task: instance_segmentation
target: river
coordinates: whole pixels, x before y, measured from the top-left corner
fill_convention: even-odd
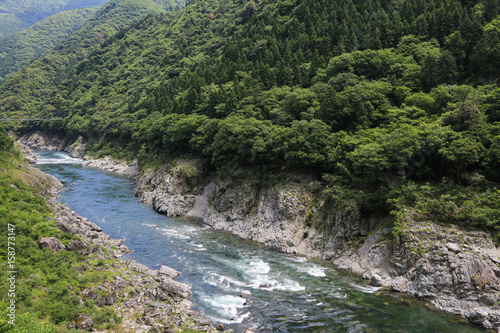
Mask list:
[[[429,310],[419,301],[372,287],[357,277],[334,268],[330,263],[271,251],[257,244],[234,237],[227,233],[214,231],[199,220],[186,218],[172,218],[156,213],[151,207],[140,203],[133,193],[133,183],[125,177],[81,166],[82,161],[57,151],[36,151],[41,155],[36,166],[43,171],[67,182],[60,200],[80,215],[99,225],[111,237],[124,239],[127,246],[134,251],[123,258],[133,259],[154,269],[166,265],[183,273],[176,281],[187,283],[191,288],[193,301],[202,315],[222,323],[238,332],[250,327],[257,327],[262,332],[416,332],[484,332],[480,329],[460,323],[453,317]]]

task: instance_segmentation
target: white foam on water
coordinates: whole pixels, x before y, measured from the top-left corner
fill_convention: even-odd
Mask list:
[[[194,242],[189,244],[194,247],[195,247],[196,250],[201,251],[206,251],[207,249],[203,246],[205,245],[194,243]]]
[[[352,283],[350,285],[358,290],[363,292],[365,293],[372,294],[380,290],[381,288],[382,287],[368,286],[370,285],[364,286],[362,286]]]
[[[318,277],[322,277],[326,276],[325,269],[325,268],[315,265],[309,266],[311,265],[306,265],[308,266],[299,266],[298,269],[301,273],[302,272],[306,273],[312,276]]]
[[[254,289],[275,290],[284,290],[295,291],[306,290],[303,286],[287,277],[282,277],[278,275],[274,277],[272,276],[272,272],[270,264],[259,258],[254,259],[245,259],[237,261],[235,265],[240,272],[242,272],[242,276],[246,282],[246,285]]]
[[[240,323],[251,314],[247,313],[239,314],[240,310],[245,307],[246,300],[240,297],[232,295],[222,295],[218,296],[205,296],[201,299],[212,307],[210,308],[214,310],[219,314],[218,318],[214,318],[218,321],[227,324]]]
[[[206,278],[204,278],[205,282],[206,282],[211,285],[218,287],[225,290],[236,292],[240,292],[242,291],[241,287],[248,287],[248,284],[231,278],[232,277],[225,276],[215,273],[211,272],[210,275],[206,275]]]
[[[249,273],[252,275],[265,275],[269,273],[271,269],[269,264],[261,259],[256,259],[258,260],[245,260],[242,262],[244,266],[245,272]]]
[[[170,236],[174,237],[178,239],[184,239],[188,240],[192,238],[191,237],[182,233],[179,233],[179,231],[175,229],[163,228],[159,228],[157,229],[163,232],[161,233],[165,236]]]
[[[45,158],[41,157],[37,159],[36,164],[40,165],[51,164],[49,165],[56,164],[82,164],[84,160],[80,159],[71,157],[66,153],[60,152],[54,152],[55,157],[51,158]]]

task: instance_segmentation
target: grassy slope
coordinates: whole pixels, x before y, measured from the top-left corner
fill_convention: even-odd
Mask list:
[[[45,333],[66,331],[67,322],[72,321],[75,314],[88,311],[79,305],[77,295],[85,288],[100,280],[101,272],[86,272],[79,274],[75,267],[84,265],[88,262],[84,256],[69,251],[55,252],[47,249],[41,250],[36,242],[43,237],[56,237],[66,244],[74,237],[59,230],[53,221],[46,220],[52,213],[41,193],[47,190],[48,182],[41,171],[31,168],[13,145],[12,139],[8,138],[3,128],[0,127],[0,227],[2,231],[0,235],[0,274],[1,278],[0,291],[1,298],[0,303],[0,332],[30,332]],[[8,269],[7,235],[9,228],[15,235],[15,241],[9,238],[15,249],[15,268],[17,272],[16,297],[16,326],[7,323],[7,305],[11,298],[7,296],[9,287],[7,281]],[[89,309],[95,318],[102,316],[104,321],[113,316],[108,308],[100,309],[94,306]],[[77,287],[74,291],[67,290],[68,284]]]

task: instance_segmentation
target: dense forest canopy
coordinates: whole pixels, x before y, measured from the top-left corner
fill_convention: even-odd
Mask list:
[[[0,38],[8,37],[17,32],[29,27],[38,22],[57,13],[74,9],[96,7],[102,6],[107,0],[0,0]]]
[[[76,9],[58,13],[37,23],[33,26],[17,33],[8,38],[0,39],[0,85],[4,82],[7,77],[16,72],[31,61],[48,52],[62,40],[66,38],[96,13],[97,8],[92,8]]]
[[[499,194],[497,183],[500,179],[500,4],[498,0],[461,1],[405,0],[396,1],[362,0],[328,1],[324,0],[223,1],[191,0],[183,10],[170,6],[171,12],[148,16],[116,33],[103,34],[97,47],[82,48],[81,45],[94,45],[99,32],[71,36],[52,53],[12,76],[0,90],[0,111],[6,117],[60,117],[65,119],[63,129],[49,123],[17,125],[16,130],[63,131],[74,138],[80,135],[89,140],[89,151],[128,159],[138,154],[143,160],[191,154],[206,156],[214,168],[228,172],[248,168],[259,171],[265,179],[278,179],[281,171],[308,170],[316,174],[321,194],[336,204],[350,203],[366,214],[398,214],[405,207],[415,207],[423,217],[493,229],[500,227]],[[66,54],[71,66],[55,60],[57,54]],[[455,213],[440,216],[445,207]],[[65,68],[63,77],[59,67]]]

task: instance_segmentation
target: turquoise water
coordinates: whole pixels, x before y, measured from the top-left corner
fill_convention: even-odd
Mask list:
[[[483,331],[471,326],[458,323],[456,318],[428,310],[423,303],[413,299],[402,302],[403,295],[381,291],[363,282],[357,277],[336,269],[328,262],[297,257],[268,250],[257,244],[236,238],[227,233],[215,231],[198,220],[185,218],[170,218],[153,211],[151,207],[141,204],[133,194],[133,184],[125,177],[81,166],[81,160],[71,158],[62,152],[37,151],[42,155],[36,167],[66,182],[61,201],[79,214],[88,218],[114,238],[122,238],[132,251],[126,258],[134,259],[156,270],[164,264],[183,273],[177,280],[189,284],[193,293],[192,300],[202,314],[239,332],[252,326],[259,328],[261,332],[476,332]]]

